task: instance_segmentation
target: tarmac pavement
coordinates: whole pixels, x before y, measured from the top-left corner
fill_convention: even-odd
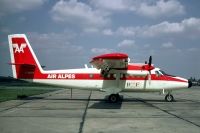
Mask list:
[[[30,97],[25,100],[12,100],[0,103],[0,132],[3,133],[106,133],[110,132],[121,133],[123,132],[138,133],[200,133],[200,87],[193,87],[191,88],[173,92],[176,101],[171,103],[164,101],[164,95],[160,95],[157,93],[122,93],[124,101],[117,103],[110,103],[106,101],[106,94],[102,92],[98,92],[78,90],[73,90],[72,97],[71,96],[70,90],[66,89],[48,93]]]

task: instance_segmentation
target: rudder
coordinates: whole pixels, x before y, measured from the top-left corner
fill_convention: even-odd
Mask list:
[[[42,71],[42,69],[33,51],[27,38],[25,34],[14,34],[12,35],[8,35],[9,47],[10,48],[11,62],[10,64],[12,65],[13,77],[19,79],[33,79],[38,76],[41,75]]]

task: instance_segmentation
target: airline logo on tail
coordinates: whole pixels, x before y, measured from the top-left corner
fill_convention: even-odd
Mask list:
[[[13,76],[14,78],[25,79],[29,79],[40,78],[43,76],[41,71],[43,71],[34,53],[26,36],[27,35],[21,34],[14,34],[8,36],[10,52],[11,54],[11,63],[13,72]]]
[[[15,51],[13,52],[18,53],[16,52],[20,53],[22,52],[23,54],[24,52],[24,48],[26,48],[26,44],[24,43],[22,43],[19,47],[19,44],[13,44],[13,48],[15,48]]]

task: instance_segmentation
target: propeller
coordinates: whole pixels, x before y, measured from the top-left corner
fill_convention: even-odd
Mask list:
[[[152,55],[151,57],[150,55],[148,65],[149,65],[149,69],[148,80],[150,86],[151,83],[151,68],[150,70],[152,63]]]
[[[145,62],[145,66],[144,64],[143,69],[147,70],[149,72],[148,75],[148,81],[150,86],[151,82],[151,70],[155,68],[152,66],[152,56],[150,56],[149,59],[148,64],[146,60]]]
[[[149,68],[151,66],[152,62],[152,56],[150,56],[149,59],[149,64],[148,62]]]

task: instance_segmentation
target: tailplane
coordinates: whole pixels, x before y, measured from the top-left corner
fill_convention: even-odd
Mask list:
[[[27,38],[25,34],[14,34],[8,36],[9,45],[11,58],[11,63],[10,63],[12,66],[13,77],[19,79],[33,79],[41,75],[43,70],[42,69],[35,55]]]

